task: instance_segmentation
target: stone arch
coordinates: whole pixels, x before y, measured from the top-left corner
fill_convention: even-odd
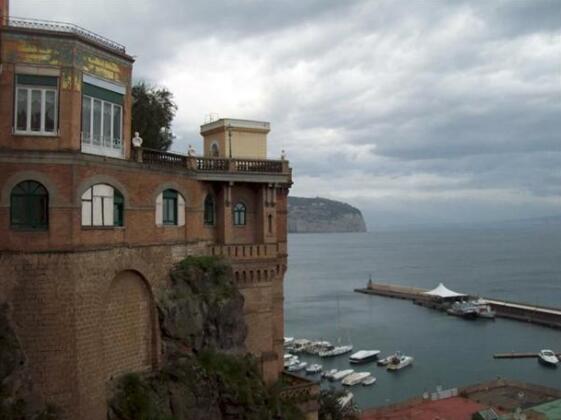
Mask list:
[[[149,370],[157,364],[157,351],[156,318],[153,295],[147,282],[138,272],[130,270],[119,272],[113,279],[105,297],[102,324],[102,353],[104,364],[104,379],[108,380],[126,373]]]
[[[22,171],[14,174],[6,180],[1,190],[0,203],[0,207],[10,207],[10,198],[12,189],[21,182],[26,181],[34,181],[43,185],[46,189],[49,195],[49,208],[57,207],[62,205],[56,186],[46,174],[36,171]]]
[[[159,184],[157,188],[153,190],[151,203],[155,203],[157,198],[159,194],[168,189],[174,190],[181,194],[186,203],[186,207],[193,205],[191,198],[188,193],[187,189],[175,182],[164,182],[166,183]]]

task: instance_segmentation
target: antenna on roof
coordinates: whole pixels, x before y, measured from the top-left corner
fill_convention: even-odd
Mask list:
[[[205,116],[205,124],[211,123],[217,121],[219,118],[219,114],[217,113],[210,113]]]

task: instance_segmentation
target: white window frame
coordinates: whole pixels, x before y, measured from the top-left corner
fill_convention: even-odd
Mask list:
[[[82,195],[81,200],[82,216],[81,225],[87,227],[111,227],[115,226],[114,215],[114,202],[115,190],[111,185],[105,184],[95,184],[86,190]],[[96,192],[96,189],[106,190],[106,193],[100,192]],[[100,210],[100,213],[96,213],[96,209]],[[84,205],[89,202],[88,206]]]
[[[124,149],[123,134],[123,106],[109,101],[87,95],[83,95],[81,107],[84,113],[84,101],[90,100],[90,129],[89,133],[82,131],[82,151],[90,153],[119,157],[123,156]],[[100,136],[99,143],[95,143],[93,138],[94,124],[94,100],[101,101],[100,116]],[[105,115],[104,110],[106,106],[111,106],[110,129],[110,139],[104,138]],[[114,120],[116,109],[119,113],[120,127],[120,137],[116,138],[114,131]]]
[[[48,136],[58,136],[58,88],[34,85],[16,84],[14,107],[14,133],[17,134],[31,135]],[[32,91],[41,91],[41,116],[40,131],[31,131],[31,118],[32,96]],[[27,90],[27,111],[26,130],[22,130],[18,129],[17,123],[19,98],[20,90]],[[54,92],[54,126],[53,131],[45,131],[46,101],[46,92]]]

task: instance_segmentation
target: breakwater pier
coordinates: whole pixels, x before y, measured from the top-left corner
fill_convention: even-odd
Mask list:
[[[497,317],[504,318],[536,324],[552,328],[561,329],[561,309],[496,299],[482,298],[495,312]],[[426,294],[427,289],[391,284],[382,284],[369,282],[368,286],[365,288],[354,289],[355,292],[401,299],[410,300],[419,305],[428,307],[439,310],[444,310],[444,306],[431,296]]]

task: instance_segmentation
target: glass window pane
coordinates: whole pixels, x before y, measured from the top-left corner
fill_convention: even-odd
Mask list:
[[[92,224],[92,202],[90,201],[82,201],[82,225],[85,226],[91,226]]]
[[[111,197],[103,197],[103,225],[106,226],[113,226],[113,219],[114,209],[113,198]]]
[[[25,225],[25,216],[26,212],[25,205],[25,197],[19,196],[12,196],[11,201],[11,221],[12,225]]]
[[[111,147],[112,143],[111,134],[112,122],[111,124],[112,118],[111,113],[111,104],[103,101],[103,137],[104,141],[103,142],[105,147]]]
[[[33,89],[31,92],[32,93],[31,100],[31,131],[41,131],[41,111],[42,91]]]
[[[46,95],[45,100],[45,132],[55,132],[55,91],[46,91],[45,94]]]
[[[93,225],[96,226],[102,226],[103,224],[103,207],[102,198],[100,197],[94,196],[93,199]]]
[[[83,97],[82,112],[82,128],[83,138],[85,142],[91,142],[91,111],[92,113],[91,104],[91,98],[86,96]]]
[[[27,131],[27,107],[28,93],[27,89],[17,89],[17,107],[16,114],[17,112],[16,122],[16,126],[17,130]]]
[[[94,98],[93,121],[93,144],[101,144],[101,101]]]
[[[121,148],[121,107],[116,105],[114,105],[113,110],[113,137],[114,141],[113,144],[115,148]]]

